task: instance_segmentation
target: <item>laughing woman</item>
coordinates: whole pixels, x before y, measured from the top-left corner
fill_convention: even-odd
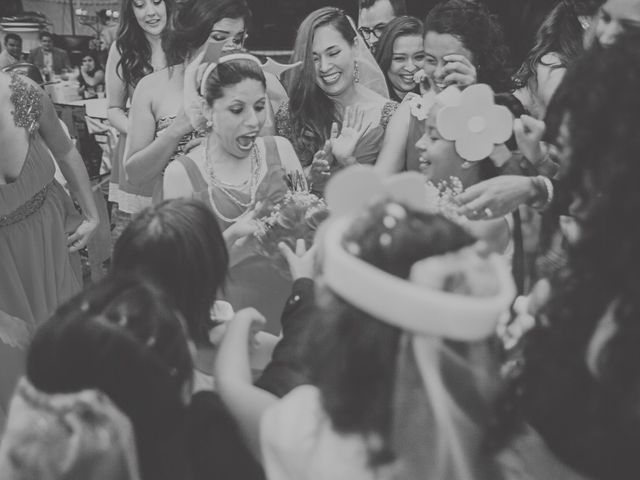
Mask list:
[[[420,93],[419,86],[415,80],[415,74],[424,67],[426,59],[423,43],[423,25],[418,19],[408,16],[403,16],[392,20],[386,27],[377,45],[376,60],[385,74],[390,94],[392,100],[400,102],[410,93]]]
[[[325,181],[331,171],[352,163],[372,163],[376,160],[387,124],[398,103],[388,100],[384,77],[372,58],[368,63],[364,50],[350,20],[341,9],[326,7],[311,13],[302,23],[297,34],[292,61],[302,61],[302,68],[295,70],[289,80],[289,102],[282,105],[276,116],[276,132],[291,141],[304,168],[315,164],[309,173],[310,181],[318,187]],[[328,158],[314,161],[314,153],[324,149]],[[339,123],[342,128],[341,136],[337,136]],[[371,68],[374,74],[370,75],[364,68]],[[386,96],[374,92],[374,88]]]
[[[164,178],[164,193],[166,198],[184,197],[201,199],[214,211],[230,251],[230,277],[222,296],[236,309],[252,306],[261,311],[269,320],[269,330],[273,333],[279,331],[279,319],[291,288],[291,280],[283,278],[272,262],[256,253],[250,236],[256,229],[252,213],[259,202],[273,202],[282,199],[288,190],[284,178],[287,171],[301,171],[300,164],[290,143],[280,137],[257,137],[266,120],[266,81],[258,59],[248,54],[235,54],[220,58],[219,63],[209,66],[201,83],[207,105],[204,114],[211,126],[211,132],[204,142],[186,155],[179,157],[167,167]],[[236,241],[248,236],[244,242]]]

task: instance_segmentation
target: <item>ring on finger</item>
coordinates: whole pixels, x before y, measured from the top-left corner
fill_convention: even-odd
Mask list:
[[[490,218],[493,217],[493,213],[491,209],[488,207],[486,207],[483,211],[486,217]]]

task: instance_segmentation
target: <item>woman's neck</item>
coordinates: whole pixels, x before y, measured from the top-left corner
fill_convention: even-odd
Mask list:
[[[343,109],[356,103],[360,100],[360,95],[356,84],[351,84],[346,90],[338,95],[330,97],[335,104],[339,105]]]
[[[159,35],[155,35],[145,34],[146,38],[149,43],[151,51],[151,63],[155,71],[166,67],[166,57],[164,51],[162,47],[162,37]]]

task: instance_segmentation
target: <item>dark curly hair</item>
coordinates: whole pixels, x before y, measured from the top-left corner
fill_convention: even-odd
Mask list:
[[[382,439],[382,444],[369,444],[369,460],[372,467],[384,465],[394,460],[395,456],[391,445],[392,411],[397,359],[401,329],[383,322],[356,308],[339,297],[339,292],[324,290],[318,297],[319,310],[317,319],[311,322],[305,352],[311,382],[321,390],[322,402],[335,430],[343,434],[357,434],[368,438],[372,433]],[[475,239],[461,227],[439,215],[406,209],[407,217],[390,230],[384,227],[383,220],[387,213],[388,200],[375,204],[363,215],[356,220],[345,235],[344,242],[354,242],[360,247],[362,260],[388,273],[407,279],[413,264],[419,260],[457,250],[474,243]],[[382,246],[379,240],[382,233],[388,233],[393,237],[389,246]]]
[[[531,81],[535,87],[537,80],[536,69],[539,64],[547,65],[553,69],[558,68],[566,68],[583,53],[583,29],[578,19],[578,13],[573,2],[563,0],[553,8],[537,31],[535,44],[514,76],[514,88],[525,88]],[[555,54],[559,60],[559,64],[545,64],[542,59],[549,53]]]
[[[461,41],[464,47],[472,53],[474,66],[477,70],[477,83],[487,83],[497,93],[512,91],[512,85],[507,66],[508,50],[505,44],[502,29],[498,21],[485,6],[478,2],[470,0],[448,0],[436,5],[429,13],[424,21],[425,34],[432,31],[441,34],[449,34]]]
[[[153,68],[151,64],[151,48],[148,41],[133,12],[133,0],[122,0],[120,11],[121,15],[116,41],[116,47],[120,55],[120,59],[116,67],[117,74],[124,82],[127,86],[135,87],[140,80],[145,76],[153,72]],[[175,0],[162,0],[166,6],[167,26],[175,7]]]
[[[166,29],[163,35],[162,44],[167,56],[167,65],[176,65],[185,61],[192,53],[205,44],[210,35],[213,25],[225,18],[236,19],[243,19],[247,30],[251,20],[251,12],[245,0],[188,0],[183,3],[171,22],[170,28]]]
[[[600,480],[640,478],[640,457],[636,451],[640,441],[640,333],[640,231],[636,220],[640,212],[638,181],[640,177],[640,136],[638,132],[640,120],[640,44],[637,39],[622,40],[607,49],[593,48],[569,69],[555,97],[556,108],[561,110],[569,132],[569,161],[557,190],[560,196],[558,209],[565,210],[571,201],[580,200],[579,222],[582,232],[577,243],[568,246],[568,266],[553,282],[552,296],[543,313],[544,323],[529,334],[525,344],[525,365],[521,383],[521,405],[527,420],[532,424],[559,459],[591,478]],[[603,316],[607,311],[611,312],[615,331],[599,350],[595,370],[587,366],[585,359]]]

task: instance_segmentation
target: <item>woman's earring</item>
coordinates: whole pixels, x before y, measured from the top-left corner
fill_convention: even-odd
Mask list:
[[[213,125],[213,121],[210,119],[206,121],[206,125],[207,129],[212,129]]]
[[[359,83],[360,78],[359,73],[359,65],[357,60],[355,61],[354,62],[354,81],[355,83]]]

